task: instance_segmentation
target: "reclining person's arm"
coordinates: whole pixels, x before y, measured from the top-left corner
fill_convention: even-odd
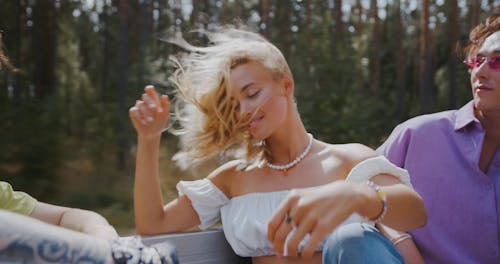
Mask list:
[[[0,252],[0,263],[75,263],[79,262],[98,263],[113,263],[110,244],[106,241],[78,232],[66,229],[19,214],[7,211],[0,210]]]
[[[108,241],[117,237],[117,233],[114,228],[110,225],[104,217],[97,213],[92,211],[67,207],[59,206],[41,202],[38,202],[35,208],[32,212],[30,216],[49,223],[97,237],[108,240]]]

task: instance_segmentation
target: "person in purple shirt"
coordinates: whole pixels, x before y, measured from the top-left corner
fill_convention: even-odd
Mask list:
[[[448,111],[413,118],[396,127],[388,139],[377,151],[385,156],[396,165],[408,170],[414,188],[422,197],[427,208],[428,220],[426,227],[410,232],[426,263],[500,263],[500,153],[498,149],[500,142],[500,17],[489,17],[485,23],[474,28],[470,35],[470,43],[466,48],[466,63],[469,68],[473,100],[458,110]]]
[[[469,69],[473,100],[458,110],[448,111],[416,117],[397,126],[387,140],[376,152],[384,155],[393,163],[409,172],[413,188],[421,195],[427,210],[427,225],[411,232],[411,236],[379,225],[375,228],[357,224],[341,225],[329,238],[323,249],[325,263],[403,263],[392,253],[396,247],[407,263],[490,263],[500,263],[500,154],[498,150],[500,143],[500,17],[494,15],[470,32],[470,42],[466,48],[466,58],[465,62]],[[326,214],[324,205],[330,203],[327,192],[317,193],[299,196],[298,201],[313,200],[314,207],[301,208],[308,217],[318,217]],[[318,208],[322,208],[322,214],[317,213]],[[385,234],[386,240],[379,234]],[[330,230],[322,230],[327,234]]]

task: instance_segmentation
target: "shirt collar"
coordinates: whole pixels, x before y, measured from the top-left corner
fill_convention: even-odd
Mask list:
[[[457,110],[455,115],[456,117],[454,127],[455,131],[462,129],[472,123],[475,123],[480,124],[479,120],[474,116],[474,104],[473,100],[468,103],[458,110]]]

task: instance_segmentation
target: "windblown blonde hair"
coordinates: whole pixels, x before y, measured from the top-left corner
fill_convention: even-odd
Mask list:
[[[237,157],[246,159],[248,164],[261,158],[264,150],[264,144],[255,142],[247,130],[248,120],[238,119],[238,102],[231,98],[231,88],[229,84],[231,69],[239,65],[252,61],[258,62],[265,68],[271,71],[275,80],[279,80],[286,74],[292,75],[288,65],[281,51],[259,34],[247,30],[224,26],[212,32],[204,32],[208,38],[209,44],[203,47],[194,46],[181,39],[169,40],[188,51],[174,57],[170,57],[176,68],[170,80],[177,89],[174,119],[177,127],[170,131],[180,136],[181,150],[174,156],[174,160],[183,168],[198,164],[202,161],[220,154],[229,150]]]

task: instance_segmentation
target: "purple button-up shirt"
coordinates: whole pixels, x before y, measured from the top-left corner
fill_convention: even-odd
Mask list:
[[[397,126],[387,140],[377,151],[398,166],[408,170],[414,188],[422,197],[427,210],[428,221],[426,226],[411,232],[427,264],[440,263],[500,263],[500,221],[500,154],[497,150],[486,174],[479,169],[479,161],[485,132],[480,123],[473,114],[473,101],[460,109],[416,117]]]

